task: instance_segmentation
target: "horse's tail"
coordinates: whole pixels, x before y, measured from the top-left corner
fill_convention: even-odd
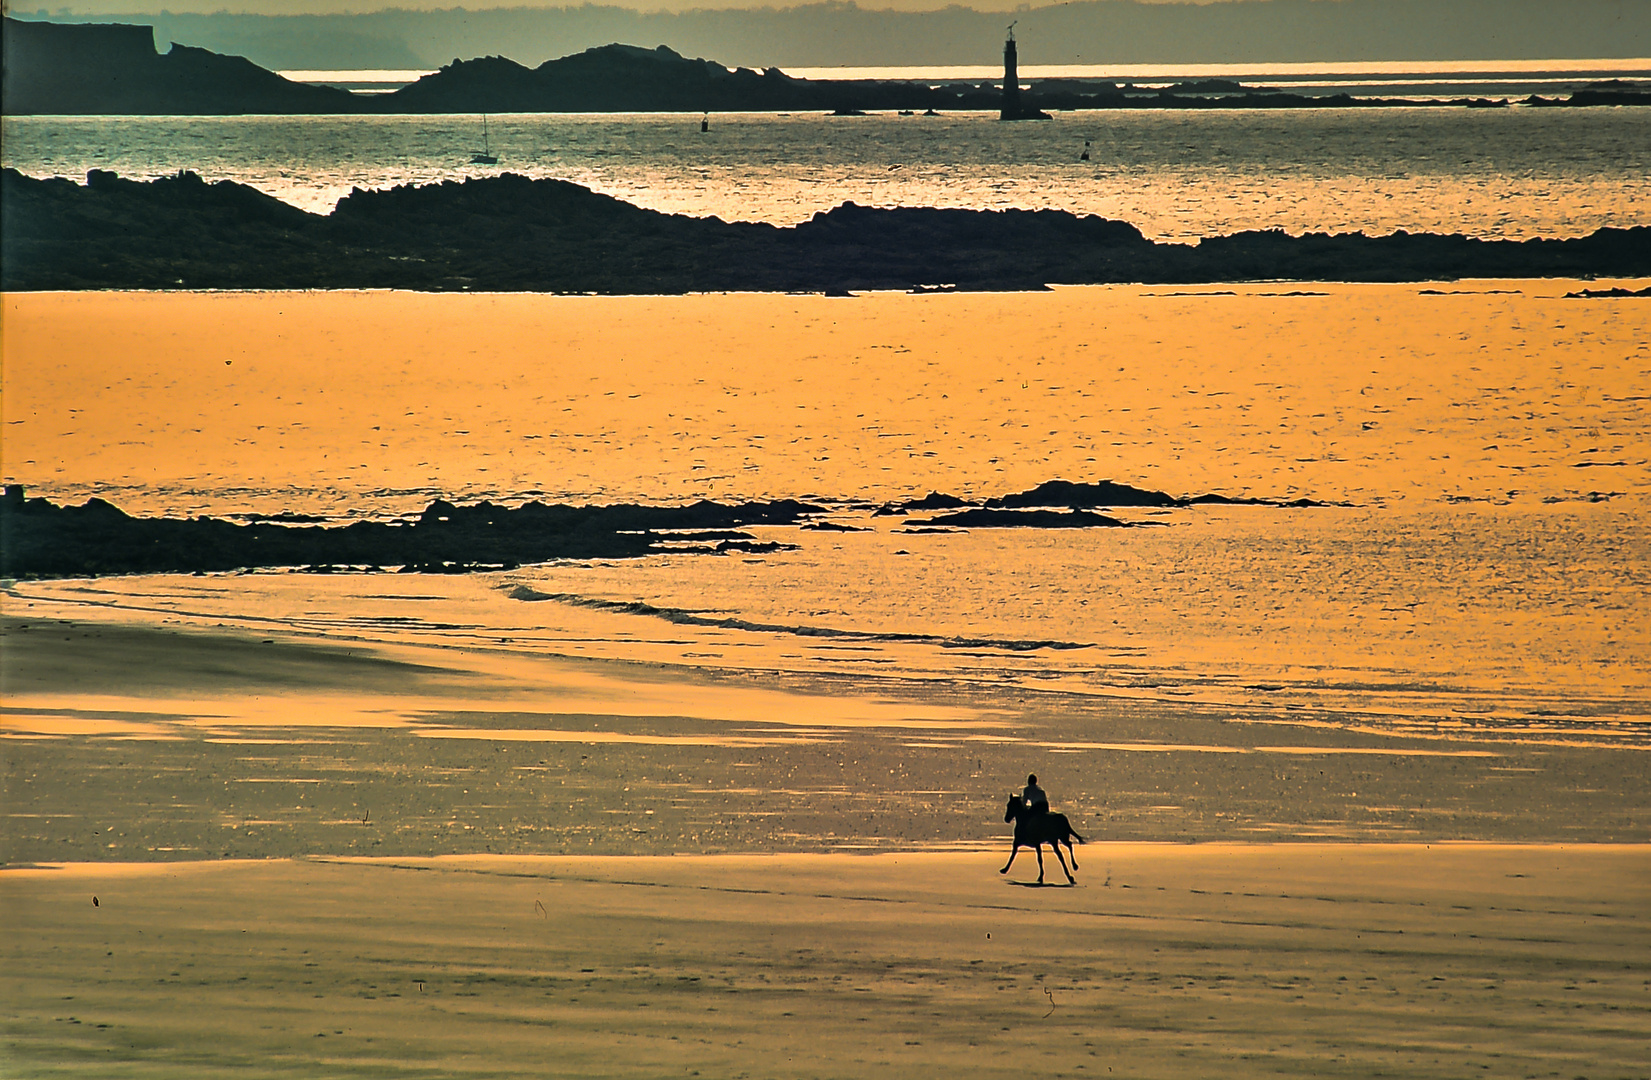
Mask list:
[[[1087,843],[1084,837],[1068,824],[1068,830],[1071,836],[1076,839],[1080,843]]]

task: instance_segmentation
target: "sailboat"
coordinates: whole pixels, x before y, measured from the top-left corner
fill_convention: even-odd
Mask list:
[[[472,164],[495,165],[498,161],[497,156],[491,153],[489,144],[488,135],[487,118],[483,113],[484,143],[481,151],[473,153],[470,160]]]

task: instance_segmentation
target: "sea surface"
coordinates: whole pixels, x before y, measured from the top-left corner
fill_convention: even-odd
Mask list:
[[[1594,282],[1469,281],[1394,285],[1276,284],[1079,288],[1024,295],[573,297],[365,293],[16,295],[5,298],[4,479],[59,501],[103,497],[136,514],[293,514],[338,523],[415,514],[432,499],[587,502],[807,498],[844,532],[756,529],[784,547],[752,556],[662,555],[462,576],[353,572],[131,577],[5,585],[5,614],[282,642],[405,652],[421,670],[476,668],[440,692],[368,684],[228,693],[132,668],[138,689],[38,684],[1,715],[13,759],[57,785],[15,830],[18,851],[108,857],[90,832],[70,843],[33,819],[72,820],[89,776],[148,852],[295,854],[353,846],[362,791],[401,810],[383,852],[476,851],[477,828],[506,850],[698,851],[979,845],[999,833],[1003,788],[1036,767],[1073,811],[1118,837],[1644,839],[1651,703],[1651,301],[1568,297]],[[487,117],[497,169],[467,165],[483,134],[481,117],[20,118],[5,121],[4,163],[33,175],[198,173],[247,183],[320,214],[351,189],[511,172],[570,179],[659,210],[790,224],[839,203],[1067,209],[1131,221],[1154,238],[1184,240],[1245,229],[1431,231],[1526,239],[1651,223],[1651,109],[1073,113],[1013,126],[985,116],[711,116],[652,115]],[[1132,529],[923,531],[921,515],[877,516],[876,506],[937,491],[983,500],[1054,479],[1327,504],[1120,511]],[[143,812],[123,803],[113,748],[143,743],[154,778]],[[336,803],[324,821],[278,793],[290,782]],[[230,806],[217,788],[185,789],[217,768],[245,779]],[[542,821],[549,791],[568,798],[566,820]],[[596,665],[571,684],[564,663]]]
[[[33,176],[83,177],[92,168],[144,179],[184,170],[245,183],[314,213],[326,213],[350,190],[508,173],[567,179],[646,207],[670,212],[791,225],[839,204],[1055,209],[1125,220],[1155,239],[1187,240],[1251,229],[1384,233],[1400,229],[1511,238],[1574,236],[1651,221],[1651,109],[1545,110],[1517,106],[1493,111],[1452,108],[1247,111],[1105,111],[1060,113],[1046,123],[1002,124],[986,112],[930,116],[716,115],[702,134],[699,116],[673,114],[489,116],[486,136],[498,166],[469,164],[484,139],[482,117],[7,117],[0,162]]]
[[[842,531],[755,528],[780,550],[729,557],[668,552],[640,560],[559,563],[492,574],[282,573],[15,583],[13,609],[390,643],[526,660],[549,655],[801,683],[825,697],[905,695],[910,704],[888,739],[958,758],[985,742],[1041,755],[1128,753],[1144,736],[1105,717],[1120,706],[1220,717],[1229,729],[1185,743],[1190,753],[1237,753],[1264,728],[1318,752],[1411,756],[1651,749],[1651,396],[1650,310],[1642,299],[1568,299],[1581,282],[1422,284],[1068,288],[1028,295],[568,297],[352,293],[17,296],[7,302],[7,340],[51,342],[58,352],[6,377],[7,479],[66,502],[97,495],[135,512],[181,515],[305,514],[334,524],[415,514],[434,499],[587,503],[804,498]],[[924,514],[878,515],[884,503],[937,491],[979,500],[1059,479],[1326,504],[1120,510],[1126,530],[926,529]],[[853,706],[771,705],[738,716],[805,730],[738,737],[811,741],[852,722]],[[472,718],[447,720],[452,739],[489,730]],[[1006,720],[1029,710],[1062,717],[1055,724]],[[682,737],[726,746],[729,729]],[[251,706],[220,702],[216,723]],[[962,711],[931,714],[933,693]]]

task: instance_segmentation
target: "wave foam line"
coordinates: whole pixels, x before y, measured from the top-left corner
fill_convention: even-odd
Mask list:
[[[857,631],[826,627],[765,623],[734,617],[715,617],[687,609],[660,607],[640,601],[625,602],[605,600],[564,593],[546,593],[518,583],[507,594],[513,599],[530,602],[553,601],[576,607],[612,613],[653,617],[675,624],[755,632],[787,634],[793,636],[869,642],[926,644],[946,648],[988,648],[1019,652],[1043,650],[1072,650],[1092,648],[1094,644],[1049,640],[986,639],[914,633]]]

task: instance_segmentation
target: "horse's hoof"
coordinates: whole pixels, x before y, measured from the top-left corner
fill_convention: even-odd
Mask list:
[[[999,870],[1000,874],[1006,874],[1008,870],[1007,866],[1006,868],[1003,868]]]

